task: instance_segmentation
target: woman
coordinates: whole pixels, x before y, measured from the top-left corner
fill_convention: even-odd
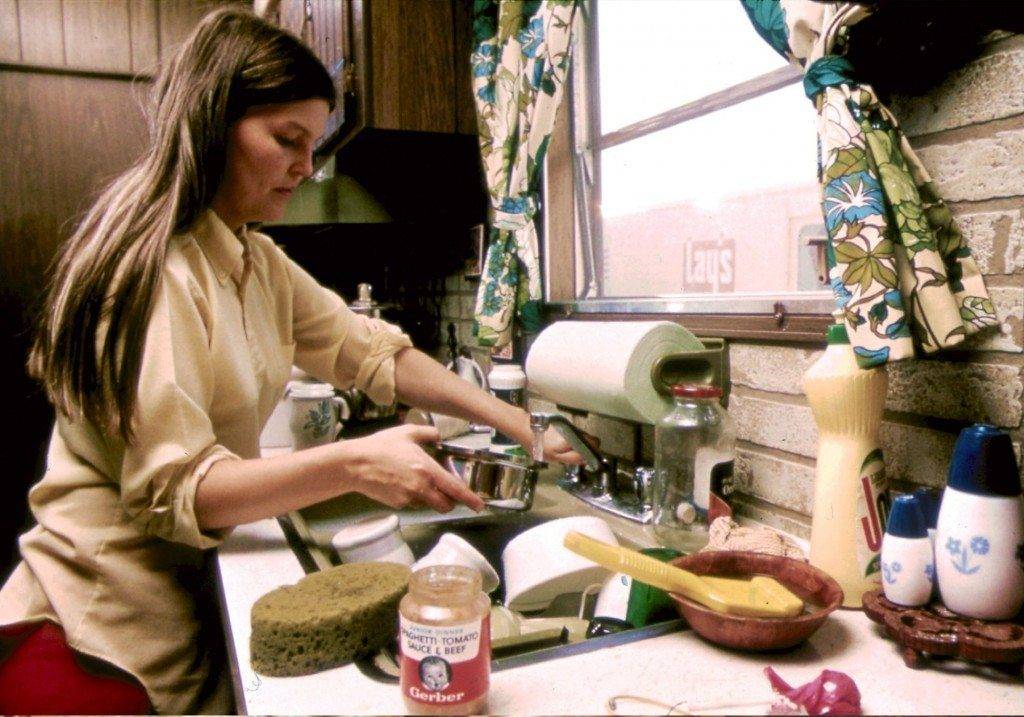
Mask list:
[[[386,324],[355,315],[250,225],[281,217],[291,192],[311,171],[311,149],[336,101],[331,80],[316,58],[297,40],[246,12],[222,9],[205,18],[156,80],[151,148],[106,189],[60,252],[30,364],[58,410],[44,477],[29,494],[38,525],[20,538],[22,560],[0,593],[3,657],[0,667],[0,712],[222,712],[231,708],[229,692],[211,648],[220,637],[204,617],[212,608],[202,551],[216,546],[232,526],[284,513],[346,492],[359,492],[395,507],[421,503],[445,512],[458,502],[479,510],[482,501],[426,454],[420,444],[438,440],[433,428],[407,426],[271,459],[259,459],[258,436],[294,365],[340,387],[355,385],[380,403],[394,400],[487,423],[525,443],[531,439],[527,415],[474,388],[410,346],[409,339]],[[546,436],[546,455],[553,460],[579,460],[557,436]]]

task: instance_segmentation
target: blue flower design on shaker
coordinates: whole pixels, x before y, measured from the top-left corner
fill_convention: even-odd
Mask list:
[[[988,539],[983,536],[974,536],[970,541],[969,546],[963,546],[961,540],[951,537],[947,541],[945,548],[951,557],[951,562],[957,571],[966,575],[974,574],[981,568],[980,564],[971,565],[971,555],[984,556],[989,552],[990,545]]]
[[[924,574],[931,584],[935,582],[935,568],[933,563],[926,564],[924,570]]]
[[[883,561],[881,564],[884,581],[889,584],[894,584],[896,581],[896,574],[902,571],[902,567],[899,561],[893,561],[890,565]]]

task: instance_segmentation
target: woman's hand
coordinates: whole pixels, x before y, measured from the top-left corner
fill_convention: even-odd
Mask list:
[[[571,465],[585,465],[585,460],[570,445],[563,436],[552,427],[548,427],[543,437],[544,447],[544,457],[546,461],[555,462]],[[598,440],[588,435],[588,442],[596,446]]]
[[[451,511],[456,503],[462,503],[476,511],[483,510],[483,500],[473,492],[455,475],[447,471],[425,452],[422,446],[440,440],[436,429],[428,426],[404,425],[375,433],[363,438],[347,440],[336,445],[344,455],[346,473],[350,476],[352,489],[393,508],[424,505],[442,513]]]

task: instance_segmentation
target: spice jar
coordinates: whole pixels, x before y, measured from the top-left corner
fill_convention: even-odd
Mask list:
[[[489,616],[491,603],[481,589],[482,580],[479,570],[457,565],[432,565],[416,571],[411,576],[408,592],[399,605],[400,684],[407,711],[412,714],[439,715],[462,715],[486,713],[491,661]]]

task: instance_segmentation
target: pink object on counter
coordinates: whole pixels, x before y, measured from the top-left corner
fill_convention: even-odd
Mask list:
[[[802,707],[808,715],[834,714],[839,715],[862,715],[860,693],[853,679],[843,672],[829,670],[825,670],[814,680],[799,687],[793,688],[786,682],[769,666],[764,670],[773,690],[784,697],[798,707]],[[800,714],[778,709],[774,703],[770,714]]]

